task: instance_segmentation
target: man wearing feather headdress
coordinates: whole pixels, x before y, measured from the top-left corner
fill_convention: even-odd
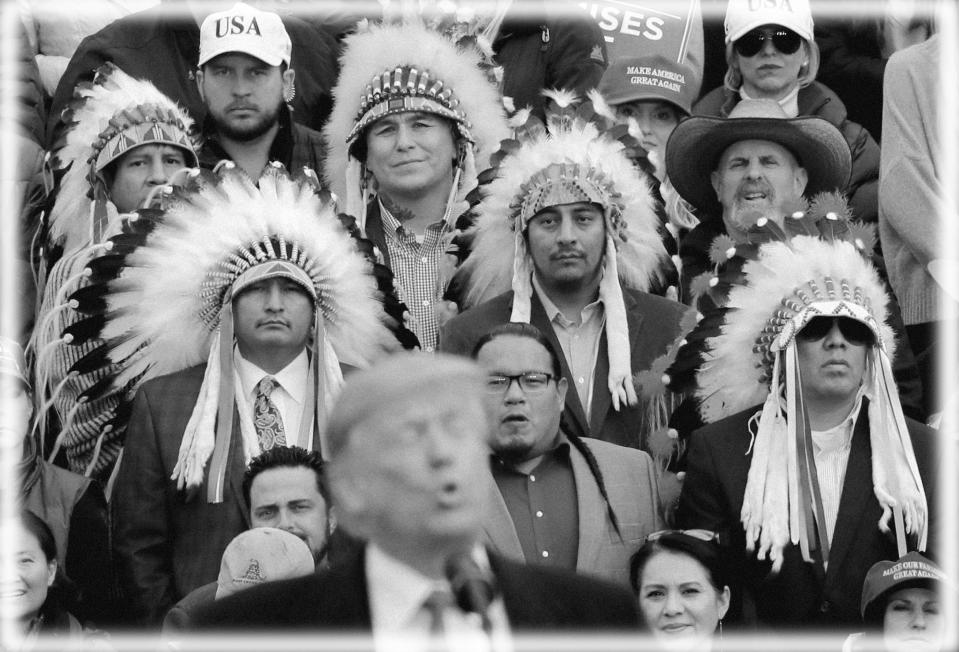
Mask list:
[[[808,207],[807,198],[820,205],[822,214],[832,213],[841,218],[840,223],[868,246],[870,252],[877,240],[873,227],[856,222],[845,200],[838,192],[847,182],[852,167],[850,149],[838,129],[825,120],[811,116],[788,119],[782,108],[773,100],[742,100],[726,118],[694,117],[681,123],[669,138],[666,155],[667,174],[676,174],[673,184],[681,196],[696,208],[701,222],[684,238],[680,248],[681,266],[680,299],[704,312],[725,303],[727,286],[717,282],[716,271],[727,264],[737,246],[751,241],[747,233],[759,218],[765,218],[782,228],[790,215],[804,215]],[[899,307],[892,299],[890,321],[896,334],[898,355],[891,361],[903,405],[908,415],[921,419],[920,396],[922,391],[913,355],[905,339]],[[681,429],[687,428],[684,410]]]
[[[608,116],[595,110],[595,100],[579,104],[566,92],[550,92],[556,108],[547,112],[546,125],[533,116],[518,126],[516,139],[504,142],[495,167],[486,173],[473,211],[473,248],[460,270],[466,282],[468,310],[450,320],[441,331],[440,348],[467,356],[481,337],[494,326],[511,321],[533,323],[549,339],[570,389],[565,397],[564,422],[572,433],[644,450],[662,462],[672,454],[671,441],[658,440],[657,433],[668,439],[665,425],[670,412],[659,380],[684,333],[694,325],[694,314],[679,303],[648,293],[649,285],[658,277],[665,254],[648,185],[625,151],[637,142]]]
[[[426,352],[435,348],[439,316],[447,304],[442,300],[450,275],[446,254],[456,219],[467,207],[465,196],[475,187],[477,171],[486,168],[489,156],[508,133],[498,89],[486,73],[491,50],[482,51],[480,37],[464,38],[459,42],[419,22],[368,26],[345,39],[333,111],[324,132],[329,146],[324,175],[338,201],[339,210],[354,217],[394,275],[400,297],[409,308],[410,326]]]
[[[851,625],[857,622],[859,589],[871,564],[930,546],[934,466],[934,432],[904,416],[890,366],[896,346],[889,320],[889,297],[869,257],[872,248],[835,212],[822,209],[823,200],[813,202],[808,211],[788,215],[779,223],[761,216],[725,255],[736,261],[714,277],[726,294],[720,306],[707,311],[669,372],[675,384],[693,358],[696,404],[705,426],[692,434],[688,447],[686,476],[677,513],[678,526],[716,531],[730,548],[728,577],[737,578],[730,618],[754,625],[789,627]],[[707,148],[716,131],[700,134],[699,148]]]
[[[147,232],[142,245],[131,247],[120,240],[112,253],[123,257],[122,270],[109,284],[107,319],[102,332],[108,357],[121,367],[113,383],[120,388],[137,387],[112,500],[115,540],[121,581],[137,622],[158,625],[167,609],[194,588],[215,580],[224,546],[250,523],[241,485],[248,460],[276,445],[294,445],[326,453],[322,425],[343,382],[342,364],[360,368],[394,346],[371,266],[328,205],[317,197],[310,177],[292,179],[276,164],[255,185],[237,168],[224,169],[217,178],[203,174],[160,215],[141,214],[137,223]]]

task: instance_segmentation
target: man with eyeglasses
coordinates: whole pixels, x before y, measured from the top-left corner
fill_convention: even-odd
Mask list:
[[[934,433],[924,425],[904,417],[891,370],[896,344],[888,320],[888,295],[861,242],[838,219],[811,223],[811,234],[769,239],[738,269],[719,274],[719,282],[730,286],[727,306],[705,315],[701,328],[710,330],[691,333],[689,342],[702,342],[695,395],[705,426],[692,434],[687,451],[687,472],[677,513],[679,527],[715,530],[729,543],[729,568],[734,598],[729,620],[754,625],[788,627],[841,627],[859,623],[859,589],[872,563],[898,558],[909,550],[935,548],[934,507]]]
[[[570,434],[561,425],[568,382],[561,374],[559,360],[545,336],[536,327],[523,323],[507,323],[494,328],[479,340],[472,355],[486,372],[486,404],[494,422],[490,438],[492,479],[490,508],[483,527],[492,547],[500,553],[519,560],[593,575],[628,586],[629,560],[646,535],[662,527],[656,473],[651,457],[645,452]]]
[[[693,115],[728,117],[740,101],[769,98],[780,105],[786,117],[813,116],[823,118],[838,129],[847,143],[852,154],[852,175],[835,181],[850,200],[856,219],[871,222],[878,221],[879,146],[864,127],[847,119],[847,111],[841,99],[830,89],[816,80],[820,61],[819,47],[814,39],[814,24],[808,0],[729,0],[724,23],[727,70],[723,85],[707,93],[693,108]]]

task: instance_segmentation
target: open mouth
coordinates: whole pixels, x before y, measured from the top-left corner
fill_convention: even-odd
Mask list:
[[[502,419],[502,423],[524,423],[528,422],[528,418],[526,416],[519,414],[511,414],[506,416]]]

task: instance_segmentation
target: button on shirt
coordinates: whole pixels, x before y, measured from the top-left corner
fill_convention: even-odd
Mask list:
[[[299,429],[304,407],[309,369],[309,360],[305,350],[280,371],[274,374],[268,374],[253,363],[245,360],[235,347],[234,352],[234,361],[238,391],[236,401],[245,441],[257,441],[253,425],[254,404],[259,383],[266,375],[275,379],[276,385],[269,398],[276,406],[283,422],[287,445],[296,445],[308,450],[312,449],[312,433],[307,433],[301,441]],[[253,440],[248,439],[248,430],[252,434]]]
[[[448,581],[431,579],[393,557],[374,544],[369,544],[366,549],[365,568],[375,649],[379,652],[424,652],[430,649],[430,627],[432,618],[424,603],[434,591],[452,592]],[[483,631],[480,617],[476,614],[465,613],[452,604],[443,611],[442,620],[447,649],[458,652],[489,651],[490,646]],[[488,611],[492,627],[493,650],[512,650],[507,616],[502,598],[495,598]],[[473,550],[473,557],[482,568],[490,568],[484,549],[478,547]]]
[[[524,469],[522,465],[509,465],[496,456],[492,456],[491,467],[493,476],[510,514],[527,563],[537,563],[575,571],[578,553],[578,503],[575,480],[570,459],[569,443],[563,442],[541,457],[532,469]]]
[[[828,541],[832,541],[836,523],[843,484],[851,447],[852,437],[861,406],[862,396],[861,391],[851,412],[840,424],[826,431],[811,431],[814,458],[822,502]]]
[[[422,239],[407,229],[380,203],[381,214],[390,263],[401,299],[409,310],[411,318],[410,328],[417,336],[424,351],[432,352],[435,348],[438,330],[434,304],[442,295],[443,288],[440,287],[439,270],[445,251],[444,236],[448,230],[446,222],[439,221],[428,226]]]
[[[598,299],[584,307],[580,315],[579,323],[572,322],[563,315],[542,289],[534,274],[533,286],[545,310],[547,317],[560,344],[568,366],[572,375],[573,383],[587,418],[590,418],[595,368],[600,341],[605,323],[605,313],[602,301]]]

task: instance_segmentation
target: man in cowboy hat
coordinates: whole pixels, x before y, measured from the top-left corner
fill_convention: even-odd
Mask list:
[[[124,386],[126,376],[141,384],[134,400],[112,503],[116,547],[122,583],[135,618],[144,625],[159,625],[167,609],[193,589],[216,579],[221,552],[234,536],[252,524],[242,485],[244,471],[253,457],[275,446],[293,445],[323,452],[325,445],[318,426],[342,383],[340,361],[361,367],[379,353],[387,335],[369,266],[328,206],[321,205],[310,183],[294,181],[276,168],[274,173],[260,177],[257,188],[239,170],[226,170],[166,211],[146,242],[127,256],[123,273],[110,287],[111,318],[104,327],[103,340],[110,343],[129,341],[138,353],[129,364],[121,352],[110,350],[120,368],[116,385]]]
[[[239,2],[229,9],[213,13],[206,17],[200,27],[199,55],[196,83],[208,114],[203,124],[204,141],[199,153],[201,166],[213,167],[222,159],[232,160],[253,179],[257,179],[270,161],[278,161],[292,171],[308,166],[319,175],[323,157],[322,136],[319,132],[293,121],[289,104],[295,96],[295,71],[291,66],[292,42],[279,15]]]
[[[766,217],[782,227],[787,216],[806,210],[806,198],[843,188],[849,176],[851,163],[849,147],[839,131],[827,121],[817,117],[805,116],[788,119],[777,102],[770,100],[742,100],[733,109],[728,118],[694,117],[684,121],[674,130],[667,145],[666,158],[667,175],[680,195],[697,209],[701,221],[683,240],[680,248],[681,268],[681,300],[704,311],[723,298],[713,291],[703,293],[701,280],[712,278],[715,265],[709,250],[720,236],[727,236],[732,245],[745,242],[747,232],[759,217]],[[921,417],[920,400],[921,388],[912,354],[907,345],[898,347],[898,356],[893,362],[902,402],[911,416]],[[898,307],[894,305],[891,319],[899,339],[903,331]]]
[[[329,148],[324,174],[339,203],[339,210],[354,217],[395,277],[399,296],[409,309],[410,326],[424,351],[434,351],[440,319],[448,305],[442,298],[451,273],[446,271],[446,252],[456,218],[466,209],[465,196],[476,186],[476,172],[486,168],[489,156],[508,133],[498,90],[483,71],[483,55],[473,46],[460,47],[446,36],[413,22],[400,25],[376,25],[346,37],[333,111],[324,131]]]
[[[887,309],[888,296],[861,240],[835,224],[841,220],[822,215],[787,220],[785,232],[760,223],[767,240],[740,267],[720,274],[720,283],[731,284],[726,309],[707,314],[700,326],[687,341],[705,343],[703,362],[696,374],[696,401],[706,426],[693,433],[688,445],[686,476],[677,513],[679,527],[716,530],[729,544],[730,577],[735,577],[733,621],[779,627],[848,626],[858,622],[858,592],[871,564],[899,556],[909,547],[934,547],[934,432],[903,416],[890,365],[895,346]],[[799,234],[788,236],[801,220]]]

